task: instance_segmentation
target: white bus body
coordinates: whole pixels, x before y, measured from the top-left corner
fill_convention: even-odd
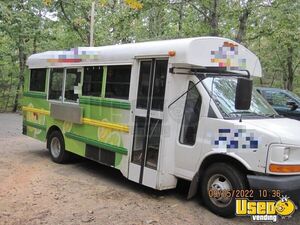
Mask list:
[[[128,155],[123,157],[119,168],[123,175],[133,181],[158,190],[175,188],[179,178],[191,181],[189,197],[193,196],[200,187],[215,188],[219,190],[246,188],[258,188],[281,189],[285,191],[299,190],[300,186],[300,122],[284,118],[277,118],[276,114],[264,100],[255,95],[250,109],[246,112],[234,111],[232,105],[233,92],[236,82],[236,76],[247,77],[247,73],[257,77],[262,76],[261,66],[258,57],[243,46],[229,39],[214,37],[200,37],[195,38],[159,41],[99,47],[85,47],[73,49],[69,51],[50,51],[30,56],[27,63],[30,69],[43,68],[80,68],[91,66],[131,65],[130,87],[128,100],[131,104],[130,110],[124,114],[123,123],[129,126],[129,134],[123,137],[124,146],[128,151]],[[216,213],[225,216],[232,215],[232,201],[227,199],[218,199],[210,202],[205,201],[209,208]],[[139,94],[139,88],[148,87],[141,82],[149,82],[148,94],[138,108]],[[155,69],[165,62],[167,67],[166,74],[157,79]],[[158,105],[162,102],[162,108],[153,109],[153,103],[158,100],[152,96],[155,91],[163,96]],[[152,81],[141,81],[142,70],[148,70]],[[210,168],[223,165],[225,173],[218,177],[214,175],[222,172],[222,168]],[[134,158],[134,151],[141,151],[140,157]],[[233,171],[234,177],[226,177],[226,172]],[[208,77],[199,82],[201,74]],[[151,161],[151,157],[157,157],[157,161]],[[165,90],[155,90],[161,86]],[[202,189],[202,196],[206,194]],[[241,178],[245,180],[232,180]],[[160,86],[159,82],[165,83]]]

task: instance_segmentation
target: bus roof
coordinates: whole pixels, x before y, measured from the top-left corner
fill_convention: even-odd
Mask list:
[[[176,39],[170,40],[143,42],[139,43],[125,44],[97,47],[81,47],[72,49],[68,51],[49,51],[32,55],[28,58],[27,65],[31,68],[40,68],[86,66],[125,64],[133,64],[135,58],[145,58],[168,57],[173,66],[208,68],[225,68],[230,71],[248,70],[252,76],[262,76],[261,67],[258,57],[245,47],[229,39],[218,37],[195,37],[197,38]]]

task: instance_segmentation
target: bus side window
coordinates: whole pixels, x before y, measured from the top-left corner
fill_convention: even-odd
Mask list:
[[[45,92],[45,88],[46,74],[46,69],[31,69],[30,74],[30,85],[29,89],[30,91]]]
[[[51,69],[50,74],[49,92],[49,96],[48,99],[51,100],[57,100],[62,101],[62,91],[64,75],[64,69],[62,68],[53,68],[55,69]]]
[[[94,96],[99,97],[101,96],[102,86],[103,71],[103,67],[97,66],[92,66],[90,67],[84,67],[84,77],[83,82],[82,95],[85,96]]]
[[[106,98],[110,98],[123,99],[128,100],[129,96],[130,81],[131,71],[131,66],[129,65],[124,65],[120,66],[108,66],[107,70],[106,91],[105,96]]]
[[[201,96],[196,87],[191,88],[194,84],[190,81],[188,89],[192,88],[187,94],[185,106],[184,110],[182,123],[180,132],[180,136],[179,140],[181,144],[192,145],[194,145],[196,140],[198,125],[200,115],[202,100]]]
[[[65,89],[65,93],[64,98],[65,96],[65,101],[73,102],[77,102],[78,98],[78,93],[76,93],[76,88],[80,82],[81,80],[81,69],[77,69],[66,69],[66,74]]]

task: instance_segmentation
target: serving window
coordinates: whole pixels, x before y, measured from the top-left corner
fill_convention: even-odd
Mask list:
[[[78,96],[81,79],[81,69],[80,69],[74,68],[76,69],[66,69],[65,89],[64,100],[64,101],[73,102],[77,102],[79,96]]]
[[[51,68],[50,71],[49,87],[48,100],[61,101],[61,102],[78,103],[79,101],[79,96],[81,93],[81,87],[82,68]]]
[[[49,94],[48,99],[51,100],[55,100],[62,101],[63,97],[63,93],[62,92],[63,88],[64,74],[64,69],[62,68],[55,68],[50,70],[50,74],[49,89]]]

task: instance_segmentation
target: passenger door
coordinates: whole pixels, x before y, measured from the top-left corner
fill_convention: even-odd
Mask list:
[[[178,101],[181,106],[182,110],[179,117],[175,139],[175,175],[184,179],[191,180],[195,173],[198,168],[199,160],[203,155],[207,149],[207,145],[204,140],[208,127],[207,128],[208,120],[207,116],[210,103],[210,97],[201,83],[195,85],[199,80],[195,78],[187,79],[185,83],[181,84],[185,86],[185,90],[189,92],[185,95],[182,99]]]
[[[175,162],[177,173],[184,177],[188,174],[185,173],[188,171],[192,171],[195,163],[194,160],[199,157],[199,151],[197,151],[197,141],[198,132],[198,128],[202,103],[202,97],[200,93],[195,85],[194,81],[188,81],[187,91],[189,90],[186,95],[185,100],[183,111],[176,137],[177,141]]]
[[[134,128],[133,143],[129,168],[129,179],[147,186],[154,188],[157,186],[157,173],[159,166],[158,162],[160,150],[161,134],[163,119],[164,100],[165,92],[168,63],[168,59],[146,59],[140,61],[139,78],[136,104],[134,110]]]

